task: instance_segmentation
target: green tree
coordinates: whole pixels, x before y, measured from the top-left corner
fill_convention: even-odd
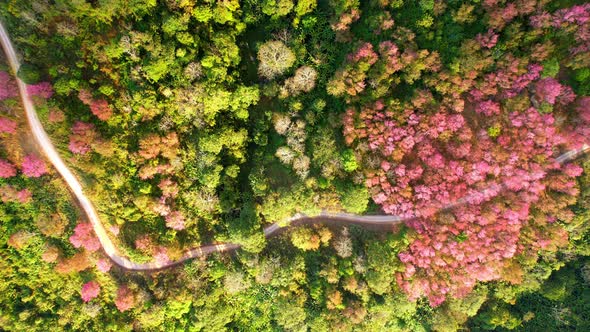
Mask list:
[[[352,172],[356,170],[359,166],[355,155],[352,149],[347,149],[342,153],[341,158],[344,170],[348,172]]]
[[[294,4],[292,0],[263,0],[262,5],[262,12],[267,15],[271,16],[274,20],[284,16],[288,15],[292,11]]]
[[[340,201],[345,210],[351,213],[360,214],[366,211],[369,202],[370,196],[368,191],[366,187],[362,185],[351,185],[344,185],[343,188],[339,189]]]

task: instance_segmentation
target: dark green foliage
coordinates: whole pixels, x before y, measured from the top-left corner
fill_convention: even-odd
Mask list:
[[[18,74],[17,72],[18,77],[22,80],[27,84],[34,84],[38,82],[40,80],[41,76],[39,72],[39,69],[32,65],[27,64],[23,64],[19,69]]]
[[[515,304],[488,304],[483,308],[479,315],[472,319],[469,324],[475,329],[496,330],[504,331],[513,329],[519,331],[560,331],[564,330],[585,331],[590,327],[588,318],[590,317],[590,288],[587,282],[582,276],[582,269],[587,262],[587,258],[583,258],[569,264],[564,268],[556,272],[543,284],[538,292],[527,292],[519,296]]]

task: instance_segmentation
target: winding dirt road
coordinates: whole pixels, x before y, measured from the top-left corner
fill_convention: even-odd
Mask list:
[[[44,155],[63,178],[78,201],[87,218],[91,223],[105,253],[112,261],[126,270],[135,271],[151,271],[165,269],[182,263],[191,259],[204,256],[216,252],[230,251],[238,249],[241,245],[230,243],[205,245],[185,252],[181,258],[177,260],[163,263],[152,262],[148,263],[137,263],[122,255],[109,237],[91,201],[86,196],[80,183],[61,158],[44,129],[35,110],[32,100],[27,91],[25,83],[17,77],[16,79],[29,126],[40,153]],[[289,219],[289,225],[294,226],[304,224],[322,223],[343,224],[355,224],[363,226],[393,226],[413,219],[416,217],[403,217],[387,215],[368,215],[364,216],[342,213],[331,213],[323,212],[316,216],[309,216],[298,214]],[[2,22],[0,22],[0,41],[13,72],[17,73],[20,66],[15,50]],[[585,145],[580,149],[568,151],[557,158],[558,163],[565,163],[590,150],[590,146]],[[264,228],[264,234],[266,238],[276,235],[281,228],[278,224],[274,223]],[[451,204],[444,205],[441,209],[447,209],[468,203],[475,195],[468,195]],[[504,183],[495,185],[504,188]],[[478,194],[485,194],[485,190]]]

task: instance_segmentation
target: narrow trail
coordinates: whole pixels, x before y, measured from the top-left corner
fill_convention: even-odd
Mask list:
[[[92,203],[84,193],[82,186],[77,178],[64,163],[43,127],[39,119],[30,96],[27,91],[25,83],[15,75],[19,91],[29,126],[39,152],[46,157],[62,177],[79,203],[87,218],[91,223],[105,253],[114,263],[129,271],[152,271],[165,269],[195,258],[204,256],[217,252],[232,251],[242,247],[238,244],[228,243],[205,245],[189,250],[178,260],[160,263],[155,262],[145,263],[134,262],[121,254],[108,235]],[[381,227],[392,226],[415,219],[415,216],[405,217],[386,215],[368,215],[364,216],[344,213],[335,213],[322,212],[317,216],[308,216],[301,214],[297,214],[289,219],[289,225],[295,226],[303,224],[326,223],[341,224],[354,224],[362,226],[377,226]],[[2,22],[0,22],[0,40],[12,71],[16,74],[20,66],[15,50]],[[568,151],[557,158],[558,162],[562,164],[570,161],[590,150],[590,146],[586,144],[579,149]],[[452,203],[444,205],[440,210],[450,209],[468,203],[474,195],[468,195]],[[266,239],[275,235],[282,229],[276,222],[263,229]],[[504,183],[500,183],[501,188],[505,187]]]

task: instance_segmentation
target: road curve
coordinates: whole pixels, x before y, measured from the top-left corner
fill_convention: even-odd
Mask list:
[[[86,216],[91,223],[105,253],[114,263],[127,270],[134,271],[152,271],[164,269],[180,264],[188,260],[217,252],[232,251],[240,248],[240,244],[228,243],[205,245],[186,251],[180,259],[174,261],[162,262],[137,263],[122,255],[109,237],[91,201],[87,198],[79,181],[66,165],[61,158],[44,129],[35,110],[34,105],[24,82],[16,76],[17,83],[29,126],[38,148],[43,155],[47,158],[63,178],[78,201]],[[417,218],[413,216],[404,217],[388,215],[367,215],[363,216],[344,213],[334,213],[322,212],[316,216],[308,216],[301,214],[297,214],[290,219],[288,225],[321,223],[355,224],[363,226],[392,226]],[[16,53],[4,25],[0,21],[0,40],[12,71],[16,74],[20,66]],[[558,163],[562,164],[572,160],[590,150],[590,146],[586,144],[579,149],[568,151],[557,158]],[[276,222],[263,229],[265,237],[270,237],[276,234],[282,228]],[[468,203],[474,195],[468,195],[450,204],[445,205],[439,209],[447,209]],[[500,188],[505,188],[504,184],[500,183]]]

